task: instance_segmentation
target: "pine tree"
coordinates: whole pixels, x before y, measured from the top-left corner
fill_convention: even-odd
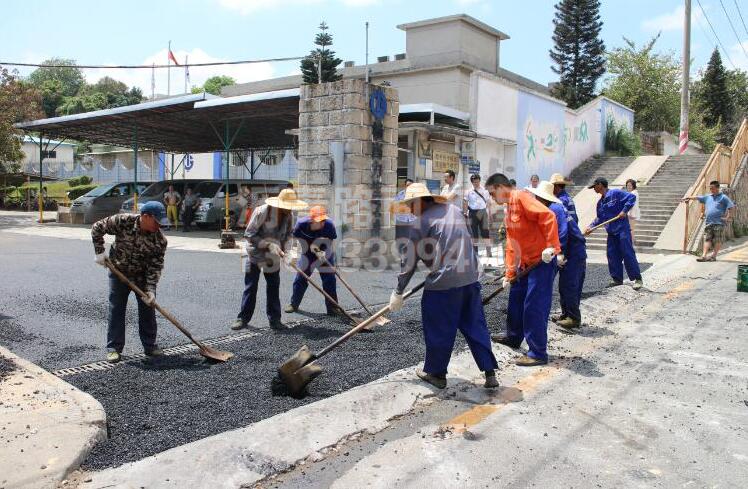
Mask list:
[[[597,82],[605,71],[605,46],[599,35],[603,24],[599,16],[600,0],[561,0],[556,5],[553,40],[555,46],[550,51],[550,56],[555,65],[551,69],[560,76],[560,80],[553,90],[553,95],[567,102],[568,107],[576,108],[593,99]]]
[[[319,63],[321,59],[322,82],[336,81],[341,79],[342,75],[337,72],[337,68],[343,60],[335,57],[335,52],[327,48],[333,44],[333,38],[331,34],[327,33],[328,27],[324,21],[319,26],[320,31],[315,37],[314,44],[321,47],[312,50],[308,56],[302,59],[301,64],[301,69],[304,83],[319,83]]]
[[[709,126],[714,126],[720,123],[723,125],[729,124],[732,114],[732,106],[727,84],[727,75],[721,59],[719,51],[715,48],[704,72],[699,89],[699,97],[703,103],[702,106],[705,112],[704,117],[704,122]]]

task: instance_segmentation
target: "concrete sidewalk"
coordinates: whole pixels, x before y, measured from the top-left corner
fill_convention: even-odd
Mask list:
[[[15,364],[16,369],[0,381],[0,488],[27,489],[54,488],[71,471],[77,468],[96,442],[106,438],[106,414],[98,401],[39,367],[13,354],[0,345],[0,357]]]

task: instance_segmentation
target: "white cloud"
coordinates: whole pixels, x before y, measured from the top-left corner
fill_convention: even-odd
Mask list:
[[[682,31],[685,14],[685,7],[679,4],[672,12],[644,20],[641,24],[642,29],[653,32],[660,31],[664,32],[671,31]],[[699,21],[703,18],[702,12],[697,5],[693,5],[691,12],[692,23]]]
[[[748,71],[748,56],[746,56],[746,52],[748,52],[748,40],[741,43],[730,46],[728,53],[730,58],[738,69]],[[727,60],[723,58],[723,64],[729,69],[733,68],[732,67]]]
[[[224,65],[204,67],[189,67],[190,86],[201,86],[209,77],[217,75],[225,75],[230,76],[240,83],[270,78],[274,76],[274,69],[271,63],[259,63],[239,65]],[[94,83],[106,75],[125,83],[129,86],[135,86],[141,89],[145,97],[151,97],[151,83],[152,69],[125,69],[103,68],[84,70],[88,83]],[[195,48],[189,51],[185,50],[173,50],[175,56],[182,65],[187,55],[190,63],[199,63],[220,62],[226,60],[212,56],[199,48]],[[184,93],[184,67],[171,67],[171,95]],[[156,68],[155,73],[155,86],[157,94],[167,94],[167,68],[160,69]],[[143,59],[141,64],[145,65],[160,64],[167,64],[167,49],[163,49]]]
[[[255,12],[263,10],[268,10],[285,7],[291,7],[307,5],[327,3],[332,0],[218,0],[219,4],[226,9],[237,11],[242,15],[248,15]],[[349,7],[364,7],[379,4],[383,0],[333,0],[337,2]]]

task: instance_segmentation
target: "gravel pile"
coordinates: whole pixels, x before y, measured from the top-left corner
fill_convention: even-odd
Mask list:
[[[262,330],[262,334],[245,341],[220,346],[237,355],[227,363],[210,365],[197,355],[166,358],[123,365],[107,371],[86,373],[64,378],[69,382],[94,396],[103,404],[108,416],[110,438],[94,447],[83,468],[96,470],[138,460],[173,447],[225,431],[238,428],[296,407],[328,397],[422,361],[424,350],[421,327],[419,300],[408,301],[403,311],[393,316],[393,323],[370,334],[361,334],[322,360],[323,374],[310,385],[310,395],[303,399],[288,398],[274,383],[277,367],[305,343],[315,352],[348,330],[348,325],[341,320],[322,317],[318,320],[301,324],[285,332]],[[589,265],[584,293],[590,295],[602,289],[609,280],[606,265]],[[507,293],[502,293],[486,309],[490,329],[497,333],[504,322]],[[456,348],[465,347],[462,337],[458,334]]]

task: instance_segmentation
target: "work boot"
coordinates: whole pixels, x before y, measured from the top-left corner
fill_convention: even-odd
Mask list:
[[[447,384],[446,376],[438,376],[427,373],[419,369],[416,371],[416,375],[422,380],[430,384],[439,389],[444,389]]]
[[[287,313],[293,313],[297,311],[298,309],[298,307],[293,305],[294,304],[289,304],[284,308],[284,312]]]
[[[165,354],[164,353],[162,349],[158,347],[156,347],[149,349],[145,349],[144,352],[146,356],[154,358],[155,357],[161,357]]]
[[[237,318],[232,324],[230,328],[233,330],[239,330],[243,329],[247,327],[247,323],[242,320],[241,318]]]
[[[557,323],[567,318],[566,317],[564,314],[554,314],[550,316],[552,322]]]
[[[572,318],[567,317],[557,321],[557,323],[556,324],[561,327],[565,329],[575,329],[580,327],[581,326],[581,322]]]
[[[514,349],[519,348],[520,344],[510,340],[507,335],[503,334],[497,334],[491,336],[491,340],[496,343],[504,345]]]
[[[271,320],[270,323],[270,329],[275,330],[287,330],[288,328],[279,320]]]
[[[608,283],[607,288],[615,287],[618,286],[623,285],[623,282],[618,280],[613,279]]]
[[[499,386],[498,379],[497,381],[495,370],[485,371],[485,377],[484,388],[495,388]]]
[[[514,362],[519,366],[528,367],[546,365],[549,361],[534,358],[527,355],[523,355],[523,356],[519,358]]]
[[[106,360],[109,363],[113,363],[111,364],[117,363],[121,361],[121,355],[119,352],[115,351],[111,351],[107,353]]]
[[[635,279],[633,286],[632,285],[633,290],[639,290],[643,287],[643,283],[642,279],[637,279],[636,281]]]

